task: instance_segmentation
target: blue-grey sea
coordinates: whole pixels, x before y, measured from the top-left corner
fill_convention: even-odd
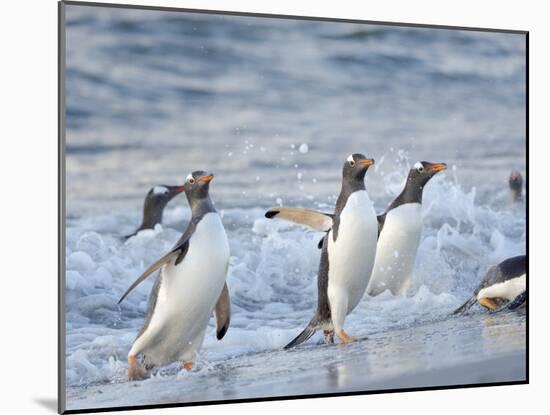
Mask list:
[[[448,319],[448,314],[471,294],[488,267],[508,257],[526,253],[526,213],[524,204],[511,205],[507,179],[513,169],[526,174],[526,36],[516,34],[122,9],[69,5],[66,9],[66,215],[67,373],[68,409],[94,407],[376,389],[525,379],[525,314],[489,315],[478,309],[466,317]],[[418,160],[448,163],[449,169],[432,180],[424,190],[424,227],[410,291],[405,298],[386,293],[374,298],[366,297],[345,322],[349,333],[369,338],[350,347],[318,346],[319,336],[290,353],[280,349],[308,323],[316,303],[317,244],[320,234],[263,218],[264,209],[277,204],[331,210],[338,195],[343,161],[355,151],[377,159],[366,178],[367,189],[379,212],[400,192],[408,169]],[[142,270],[170,248],[184,229],[189,213],[185,196],[177,196],[166,208],[163,225],[125,241],[120,239],[138,226],[145,194],[155,184],[181,184],[190,171],[202,169],[215,173],[210,192],[226,226],[232,253],[228,282],[233,306],[232,325],[223,341],[216,341],[212,321],[195,372],[183,373],[177,363],[154,373],[152,378],[136,384],[126,381],[126,355],[142,323],[152,281],[144,283],[118,307],[117,299]]]

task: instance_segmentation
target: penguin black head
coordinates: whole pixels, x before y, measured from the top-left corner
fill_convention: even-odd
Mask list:
[[[430,179],[439,172],[447,169],[447,165],[444,163],[432,163],[425,161],[416,162],[409,172],[406,187],[410,186],[422,190],[423,188]]]
[[[146,196],[145,200],[145,204],[146,208],[149,206],[154,209],[163,209],[170,200],[178,194],[184,191],[184,186],[179,186],[157,185],[150,189]]]
[[[178,194],[184,191],[184,187],[182,186],[157,185],[150,189],[145,198],[143,212],[143,218],[140,227],[133,233],[124,237],[127,239],[134,235],[141,230],[146,229],[153,229],[157,224],[162,223],[163,211],[170,200]]]
[[[184,186],[179,186],[157,185],[150,189],[146,196],[144,204],[144,215],[142,227],[145,228],[153,228],[158,223],[162,223],[162,214],[165,207],[172,198],[184,191]]]
[[[365,175],[369,167],[375,163],[374,159],[370,159],[366,158],[363,154],[358,153],[354,153],[349,156],[344,164],[343,169],[343,178],[344,182],[352,182],[357,181],[363,183]]]
[[[187,176],[184,186],[184,190],[188,200],[190,204],[194,201],[207,198],[209,193],[209,185],[210,181],[214,178],[213,174],[202,171],[194,171]]]
[[[511,190],[512,194],[513,201],[517,201],[521,200],[521,196],[523,185],[523,179],[521,174],[517,171],[512,171],[509,178],[509,186]]]

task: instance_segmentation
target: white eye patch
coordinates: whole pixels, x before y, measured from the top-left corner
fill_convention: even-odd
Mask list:
[[[422,168],[424,167],[422,163],[420,162],[416,162],[413,167],[413,168],[418,169]]]
[[[165,194],[169,191],[168,190],[166,187],[162,186],[156,186],[153,189],[153,193],[156,195],[161,194]]]
[[[353,153],[352,155],[351,153],[347,159],[348,162],[350,162],[354,161],[353,157]]]
[[[193,177],[191,173],[186,177],[186,179],[184,180],[189,181],[191,179],[193,179]]]

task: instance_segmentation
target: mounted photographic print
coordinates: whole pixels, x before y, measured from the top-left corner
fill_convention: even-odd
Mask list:
[[[60,227],[59,412],[78,412],[281,399],[527,383],[528,273],[527,32],[131,6],[61,2],[59,8]]]

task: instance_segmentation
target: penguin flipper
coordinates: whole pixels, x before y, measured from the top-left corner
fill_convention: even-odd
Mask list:
[[[265,212],[265,217],[270,219],[275,218],[284,220],[295,224],[304,225],[318,231],[329,231],[333,225],[334,215],[308,209],[298,208],[278,207],[274,207]]]
[[[180,246],[178,246],[162,257],[154,263],[139,277],[132,284],[126,291],[122,296],[118,302],[119,305],[128,294],[148,277],[168,262],[176,257],[176,264],[182,261],[188,249],[188,242]]]
[[[224,337],[229,327],[231,314],[230,309],[230,300],[229,291],[226,283],[225,283],[219,298],[215,307],[216,327],[217,325],[216,336],[219,341]]]
[[[170,261],[176,256],[175,265],[178,265],[184,259],[189,247],[189,241],[193,233],[200,218],[200,217],[190,221],[185,231],[181,237],[170,251],[150,266],[128,289],[123,295],[118,302],[119,305],[129,293],[138,285],[154,272]]]
[[[511,301],[507,303],[503,306],[498,309],[493,311],[493,313],[496,313],[505,310],[511,310],[511,311],[515,310],[524,305],[527,299],[527,291],[523,291],[522,293],[517,296]]]
[[[527,291],[525,291],[520,294],[512,301],[507,305],[507,309],[512,310],[514,310],[522,306],[527,300]]]

